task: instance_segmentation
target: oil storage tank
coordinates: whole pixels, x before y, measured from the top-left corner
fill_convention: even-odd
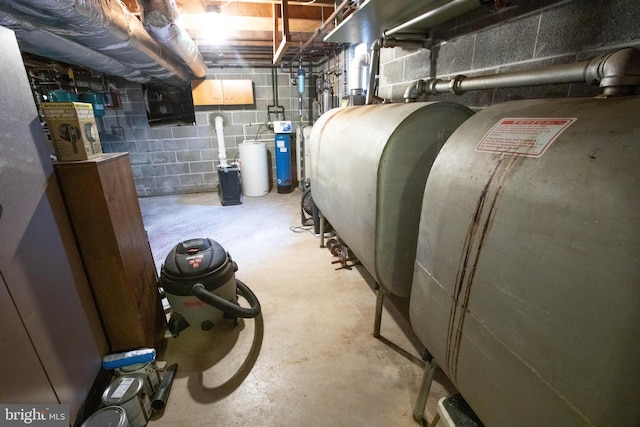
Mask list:
[[[471,110],[458,104],[442,102],[422,103],[359,106],[335,109],[323,114],[313,127],[311,138],[313,142],[311,150],[311,189],[314,201],[340,237],[352,250],[367,270],[382,287],[400,298],[409,298],[420,213],[425,182],[431,166],[442,145],[456,128],[473,114]]]
[[[425,188],[410,306],[410,318],[414,331],[486,426],[640,426],[640,167],[640,97],[606,97],[594,98],[514,101],[492,106],[474,115],[454,132],[433,165]]]

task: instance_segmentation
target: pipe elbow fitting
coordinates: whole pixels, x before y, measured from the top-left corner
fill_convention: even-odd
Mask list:
[[[405,103],[416,102],[419,96],[425,93],[424,89],[425,85],[425,81],[420,79],[410,84],[406,89],[403,96]]]
[[[604,89],[604,95],[628,95],[634,92],[636,87],[640,86],[640,50],[633,48],[624,48],[596,58],[589,63],[585,75],[585,80],[595,85],[599,80],[599,86]]]
[[[214,120],[215,124],[215,128],[216,130],[220,130],[223,129],[223,118],[220,116],[216,116]]]

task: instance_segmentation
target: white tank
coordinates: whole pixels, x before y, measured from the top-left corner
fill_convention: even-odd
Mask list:
[[[457,103],[430,103],[388,104],[338,108],[323,114],[313,127],[311,138],[311,190],[314,201],[337,233],[354,252],[367,270],[379,284],[398,297],[408,298],[410,293],[420,211],[425,182],[431,166],[442,145],[456,128],[474,113]]]
[[[410,306],[412,328],[486,426],[640,426],[640,97],[514,101],[489,107],[466,121],[451,137],[434,163],[425,188]]]
[[[239,150],[239,154],[242,177],[241,184],[243,195],[247,197],[259,197],[268,194],[269,190],[269,179],[268,160],[266,142],[248,140],[238,144]]]

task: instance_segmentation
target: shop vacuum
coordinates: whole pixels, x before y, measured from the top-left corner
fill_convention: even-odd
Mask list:
[[[210,238],[197,238],[184,241],[178,244],[171,250],[162,266],[159,284],[164,290],[172,311],[168,326],[170,333],[176,338],[182,330],[190,326],[198,326],[203,330],[209,330],[224,318],[235,319],[256,317],[261,311],[259,301],[253,292],[242,282],[234,277],[238,269],[237,265],[221,245]],[[249,308],[242,307],[237,303],[239,294],[250,304]]]

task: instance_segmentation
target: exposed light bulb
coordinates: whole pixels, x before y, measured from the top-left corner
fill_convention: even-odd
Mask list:
[[[204,18],[200,23],[199,38],[208,44],[220,44],[227,40],[228,32],[228,26],[223,15],[213,12],[204,14]]]

